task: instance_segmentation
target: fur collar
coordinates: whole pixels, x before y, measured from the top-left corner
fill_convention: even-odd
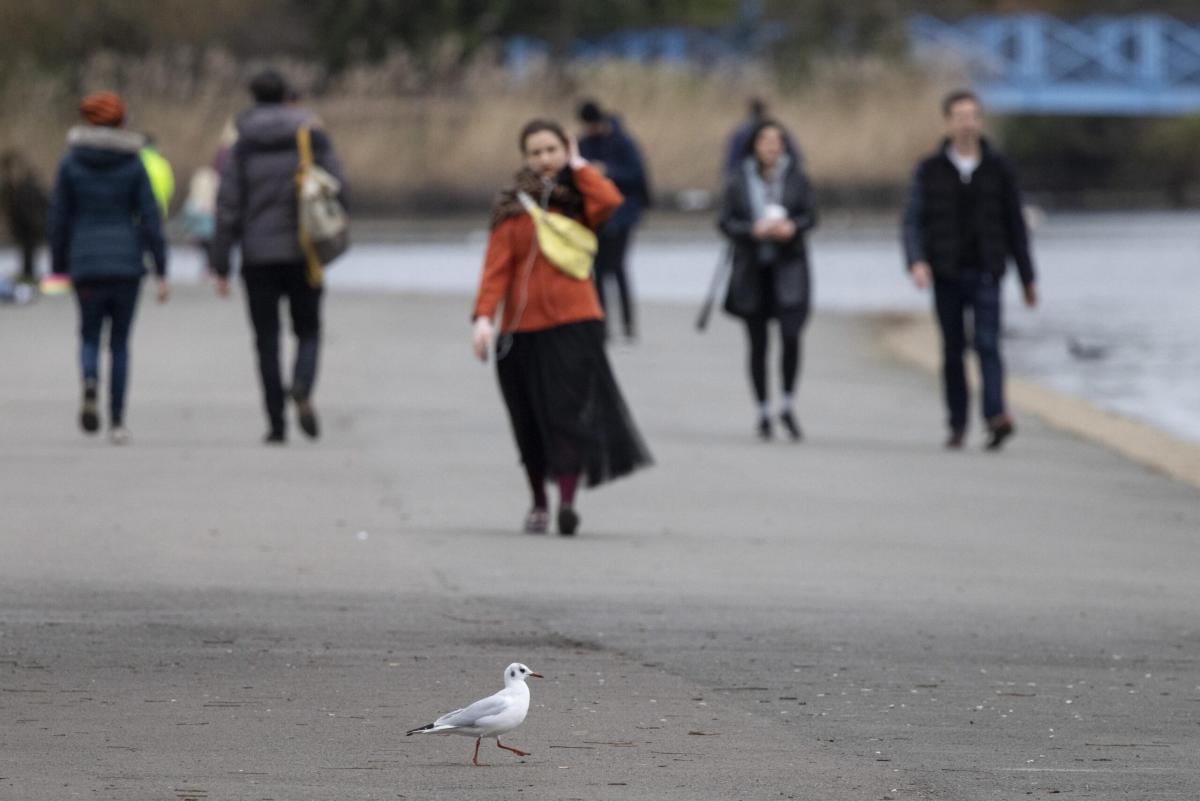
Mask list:
[[[72,147],[82,147],[126,153],[136,153],[144,147],[146,141],[143,135],[126,129],[100,126],[80,125],[71,128],[67,137],[67,144]]]

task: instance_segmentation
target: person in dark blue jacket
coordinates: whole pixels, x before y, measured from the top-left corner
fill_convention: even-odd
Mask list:
[[[640,221],[643,211],[651,205],[652,199],[647,171],[637,144],[625,130],[619,118],[602,110],[595,101],[586,101],[579,107],[579,118],[585,130],[578,143],[580,154],[614,183],[625,197],[625,202],[597,233],[599,239],[594,271],[597,290],[602,307],[607,311],[605,300],[607,282],[616,281],[621,306],[623,333],[628,341],[636,337],[636,318],[631,287],[626,268],[626,257],[633,230]]]
[[[90,435],[99,429],[98,393],[101,332],[107,320],[109,327],[110,367],[109,422],[112,443],[123,444],[129,440],[124,420],[129,353],[128,344],[142,279],[146,271],[145,256],[149,252],[157,279],[157,296],[160,303],[168,299],[166,247],[153,191],[139,155],[145,139],[122,128],[126,110],[119,96],[106,92],[86,96],[79,107],[86,125],[74,126],[67,135],[69,148],[58,169],[49,218],[52,273],[70,276],[79,306],[83,397],[79,420],[81,428]]]
[[[766,101],[758,97],[753,97],[748,102],[746,118],[737,126],[729,136],[722,165],[723,173],[727,175],[740,171],[753,134],[763,123],[772,119]],[[803,161],[803,156],[789,132],[784,129],[783,134],[786,153],[793,162],[798,164]]]

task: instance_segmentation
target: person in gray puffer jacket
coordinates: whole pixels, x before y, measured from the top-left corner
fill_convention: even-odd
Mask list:
[[[272,445],[286,442],[285,393],[281,376],[279,346],[281,299],[287,298],[297,345],[291,388],[301,429],[312,439],[319,435],[318,420],[312,402],[319,354],[322,286],[318,275],[311,274],[300,244],[296,176],[299,163],[298,131],[309,127],[314,162],[337,178],[345,191],[346,181],[330,141],[315,114],[288,100],[294,96],[279,73],[269,69],[255,76],[248,87],[256,103],[237,119],[238,139],[222,171],[211,260],[219,295],[228,296],[232,248],[240,244],[242,276],[255,335],[258,362],[269,428],[265,441]]]

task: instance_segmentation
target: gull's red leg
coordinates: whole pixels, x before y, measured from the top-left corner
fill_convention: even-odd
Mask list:
[[[478,754],[481,741],[482,737],[477,737],[475,745],[473,760],[473,764],[476,766],[487,766],[478,761]]]
[[[499,748],[509,751],[519,756],[527,756],[531,755],[530,752],[521,751],[521,750],[503,745],[498,739],[496,741]]]

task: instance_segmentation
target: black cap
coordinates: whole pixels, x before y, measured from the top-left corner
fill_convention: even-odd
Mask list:
[[[288,95],[289,90],[287,82],[278,71],[268,68],[256,74],[249,83],[249,90],[257,103],[266,104],[278,104],[284,102]]]
[[[578,111],[578,117],[582,122],[591,124],[601,122],[605,119],[605,115],[597,102],[593,100],[587,100],[580,104]]]

